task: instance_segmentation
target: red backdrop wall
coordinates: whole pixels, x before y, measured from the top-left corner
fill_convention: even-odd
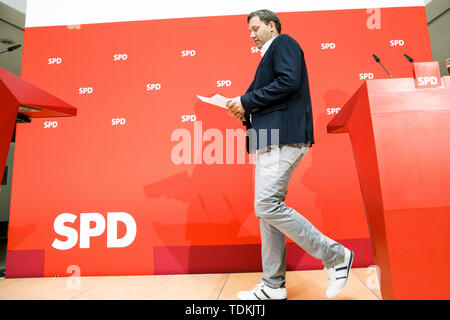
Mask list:
[[[82,276],[190,273],[240,272],[261,270],[259,225],[253,211],[254,166],[249,159],[243,164],[193,164],[175,164],[170,154],[178,142],[171,139],[173,133],[185,128],[190,134],[194,146],[196,122],[182,122],[182,115],[194,115],[202,130],[217,129],[226,137],[226,129],[243,129],[241,123],[227,115],[226,111],[200,101],[195,95],[211,96],[217,93],[227,97],[240,96],[248,88],[260,59],[249,36],[246,15],[85,24],[77,26],[26,27],[21,77],[77,107],[78,115],[72,118],[38,119],[17,126],[6,273],[8,277],[70,275],[69,266],[78,266]],[[382,8],[379,12],[362,9],[279,13],[284,32],[296,39],[304,50],[311,88],[316,143],[292,176],[286,202],[305,216],[325,234],[356,251],[354,267],[373,265],[372,248],[349,138],[345,135],[326,135],[326,125],[366,77],[383,78],[388,77],[370,55],[377,54],[394,77],[412,77],[411,65],[401,56],[406,53],[418,61],[432,61],[424,7]],[[109,212],[126,212],[137,223],[134,242],[123,248],[108,248],[107,230],[90,238],[89,248],[80,248],[80,221],[83,213],[99,213],[106,222]],[[59,250],[51,246],[55,240],[65,241],[69,238],[55,232],[54,220],[64,212],[76,215],[75,223],[64,223],[78,234],[78,242],[68,250]],[[323,268],[321,262],[309,256],[289,240],[288,247],[288,270]],[[118,238],[129,232],[124,223],[118,222]],[[160,84],[160,90],[147,90],[147,84]],[[229,80],[229,86],[218,87],[218,80]],[[116,54],[126,54],[126,59],[114,60]],[[185,50],[195,51],[195,55],[182,56]],[[120,124],[113,124],[113,119],[126,119]],[[92,88],[82,95],[79,88]],[[203,148],[212,142],[204,141]],[[372,29],[374,21],[380,24]]]

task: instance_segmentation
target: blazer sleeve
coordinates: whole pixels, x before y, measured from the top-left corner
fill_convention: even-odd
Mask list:
[[[250,129],[251,125],[249,114],[250,113],[246,112],[244,113],[245,121],[242,121],[243,125]],[[246,92],[246,93],[250,92],[254,90],[254,79],[251,84]],[[242,101],[241,99],[241,103],[242,105]]]
[[[255,80],[253,80],[251,84],[247,90],[246,93],[248,93],[254,90],[254,84]]]
[[[274,49],[271,55],[274,79],[271,83],[256,90],[247,91],[241,98],[241,102],[247,114],[259,111],[261,109],[275,105],[282,99],[300,88],[303,54],[301,49],[295,40],[287,36],[281,37]]]

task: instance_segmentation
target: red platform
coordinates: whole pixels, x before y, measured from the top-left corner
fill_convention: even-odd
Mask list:
[[[380,286],[383,299],[450,299],[450,114],[450,76],[442,77],[442,86],[438,88],[416,88],[413,78],[378,80],[368,80],[361,86],[345,105],[342,110],[327,126],[328,133],[349,133],[351,141],[369,228],[376,265],[379,267]]]
[[[1,68],[0,69],[0,99],[2,103],[0,110],[0,172],[3,173],[4,167],[8,153],[11,140],[18,112],[23,114],[30,118],[59,117],[76,116],[76,108],[35,86],[25,81],[13,74]]]

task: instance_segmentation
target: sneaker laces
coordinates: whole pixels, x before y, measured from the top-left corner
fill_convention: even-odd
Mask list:
[[[336,280],[336,271],[334,267],[328,268],[325,267],[325,269],[328,273],[328,280],[332,281]]]
[[[264,285],[264,283],[260,282],[252,289],[252,292],[255,292],[261,290]]]

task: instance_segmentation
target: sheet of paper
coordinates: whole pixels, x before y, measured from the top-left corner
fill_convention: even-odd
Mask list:
[[[222,96],[218,94],[217,94],[210,98],[209,98],[197,95],[198,98],[203,101],[210,104],[221,107],[226,109],[227,100],[228,101],[231,99]]]

